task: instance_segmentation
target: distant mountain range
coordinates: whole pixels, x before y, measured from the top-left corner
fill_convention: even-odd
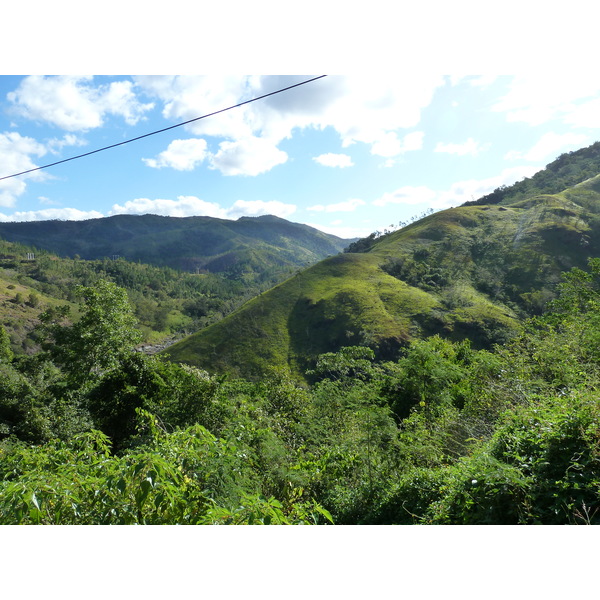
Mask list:
[[[531,178],[499,189],[477,201],[428,216],[400,230],[379,237],[372,235],[351,245],[350,252],[327,258],[253,299],[221,321],[171,346],[166,353],[171,359],[216,371],[257,378],[272,368],[288,369],[301,379],[318,354],[338,350],[341,346],[365,344],[374,348],[380,357],[392,357],[413,338],[439,334],[454,340],[469,338],[475,347],[488,348],[509,338],[525,317],[540,313],[553,296],[562,273],[574,266],[585,268],[589,257],[600,256],[600,142],[592,146],[561,156]]]
[[[205,217],[189,217],[181,218],[152,215],[119,215],[110,217],[80,221],[48,221],[0,223],[0,238],[49,251],[63,257],[79,257],[86,260],[116,257],[189,271],[229,272],[240,273],[245,271],[260,272],[264,270],[294,268],[308,265],[343,250],[352,240],[345,240],[305,225],[290,222],[274,216],[243,217],[235,221]]]

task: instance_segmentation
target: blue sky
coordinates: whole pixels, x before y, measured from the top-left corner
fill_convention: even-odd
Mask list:
[[[533,174],[563,152],[586,146],[600,139],[600,79],[577,76],[553,78],[542,75],[471,76],[389,72],[385,74],[333,75],[203,120],[118,147],[26,175],[0,181],[0,220],[84,219],[123,213],[182,216],[205,215],[229,219],[271,213],[345,237],[361,236],[394,226],[426,211],[455,206]],[[254,76],[216,75],[126,76],[0,76],[0,177],[44,165],[180,123],[307,79],[314,75]]]

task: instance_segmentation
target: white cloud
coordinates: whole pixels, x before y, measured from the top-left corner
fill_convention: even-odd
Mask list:
[[[316,205],[306,208],[310,211],[331,213],[334,212],[350,212],[354,211],[358,207],[366,204],[364,200],[358,199],[351,199],[338,203],[327,205]]]
[[[43,196],[39,196],[38,199],[39,203],[45,205],[51,205],[49,206],[56,205],[60,205],[60,202],[52,200],[50,198]]]
[[[244,216],[274,215],[283,218],[287,218],[296,211],[297,207],[291,204],[286,204],[279,201],[253,201],[237,200],[232,207],[226,210],[227,219],[235,219]]]
[[[498,75],[492,75],[489,74],[485,75],[479,75],[471,76],[467,77],[469,84],[475,87],[488,87],[498,79]]]
[[[510,151],[504,158],[511,159],[523,159],[534,162],[538,162],[550,157],[554,157],[561,151],[567,148],[578,148],[585,144],[589,138],[584,134],[578,134],[572,133],[558,134],[550,132],[542,136],[538,142],[527,152]]]
[[[511,81],[508,92],[493,106],[492,110],[506,113],[507,122],[525,122],[531,125],[539,125],[555,118],[561,118],[564,122],[584,126],[598,126],[599,119],[597,111],[598,103],[597,97],[600,92],[600,81],[594,77],[583,77],[576,70],[571,73],[563,73],[559,76],[553,77],[544,72],[525,76],[516,77]]]
[[[314,112],[313,123],[321,128],[331,126],[339,133],[344,147],[356,142],[361,142],[372,145],[379,144],[379,149],[390,145],[392,139],[386,134],[419,125],[422,110],[430,104],[436,89],[444,84],[444,77],[424,74],[419,76],[403,77],[385,78],[377,75],[365,76],[331,77],[328,83],[332,88],[327,102]]]
[[[538,171],[540,167],[526,166],[504,169],[500,175],[479,180],[475,179],[459,181],[451,185],[449,189],[438,191],[426,186],[404,186],[392,192],[385,193],[379,198],[373,201],[374,206],[384,207],[391,204],[406,205],[415,205],[422,204],[437,210],[460,205],[468,201],[475,200],[503,185],[510,185],[526,177],[530,177]]]
[[[212,169],[217,169],[225,176],[240,175],[254,176],[269,171],[274,167],[287,161],[288,157],[287,153],[278,149],[275,144],[266,139],[254,137],[249,137],[235,141],[226,141],[219,144],[219,152],[210,155],[210,165]]]
[[[303,223],[309,226],[331,235],[334,235],[343,239],[360,238],[368,236],[373,230],[369,228],[362,227],[342,226],[341,227],[337,221],[329,225],[325,225],[314,223]]]
[[[600,128],[600,97],[592,100],[582,103],[574,108],[565,115],[564,120],[567,124],[581,127]]]
[[[64,147],[73,146],[77,146],[77,147],[86,145],[87,141],[72,134],[65,134],[62,139],[58,139],[54,138],[47,141],[46,145],[48,150],[53,154],[58,154]]]
[[[6,176],[37,168],[36,164],[32,161],[31,156],[43,156],[47,151],[45,147],[32,138],[22,136],[16,132],[6,132],[0,135],[0,163],[1,167],[0,177]],[[49,176],[39,170],[16,178],[11,178],[0,181],[0,206],[13,206],[19,196],[23,194],[26,188],[26,179],[39,180],[45,179]]]
[[[211,136],[225,138],[220,151],[214,156],[213,165],[227,175],[254,175],[263,173],[286,160],[287,156],[276,148],[282,140],[290,138],[295,130],[309,127],[318,129],[333,128],[341,138],[343,148],[358,142],[370,145],[373,153],[386,157],[422,147],[422,133],[415,132],[400,139],[398,131],[418,125],[422,109],[428,106],[436,89],[445,83],[444,77],[424,75],[389,78],[378,76],[331,76],[205,119],[198,120],[184,126],[196,135]],[[245,78],[225,76],[168,76],[164,77],[136,77],[136,84],[147,93],[156,97],[164,103],[163,116],[174,121],[187,121],[305,80],[310,76],[254,76]],[[252,151],[247,151],[249,144],[257,146],[256,138],[265,143],[258,156]]]
[[[474,179],[457,182],[451,185],[450,189],[438,192],[431,206],[437,209],[441,209],[460,205],[468,201],[476,200],[482,196],[491,192],[495,189],[504,185],[510,185],[526,177],[530,177],[540,170],[540,167],[526,166],[504,169],[500,175],[488,178],[478,180]]]
[[[248,87],[248,78],[236,76],[207,75],[203,76],[187,76],[142,76],[134,78],[137,85],[147,93],[156,97],[163,102],[163,118],[175,122],[185,122],[237,104],[242,100],[250,99],[254,94]],[[222,137],[235,139],[250,135],[253,130],[251,124],[246,122],[249,107],[243,107],[227,111],[213,117],[196,121],[185,126],[186,129],[196,135]]]
[[[333,167],[337,167],[344,168],[354,166],[351,156],[346,154],[342,154],[326,153],[313,158],[314,161],[324,166]]]
[[[99,105],[103,111],[123,117],[127,124],[134,125],[143,117],[143,113],[148,111],[155,107],[153,103],[142,104],[138,101],[133,89],[133,82],[126,80],[111,82],[109,86],[99,88],[97,92],[99,96]]]
[[[205,201],[194,196],[178,196],[176,200],[168,199],[156,199],[140,198],[125,202],[123,205],[114,204],[108,215],[127,214],[134,214],[138,215],[151,214],[176,217],[203,216],[233,220],[243,216],[274,215],[283,218],[287,218],[297,210],[297,206],[277,201],[266,201],[256,200],[252,201],[238,200],[229,208],[224,208],[217,203]],[[0,221],[6,222],[21,221],[32,221],[56,219],[65,220],[82,220],[94,218],[101,218],[106,216],[97,211],[83,211],[73,208],[49,208],[36,211],[15,212],[12,216],[0,213]],[[52,203],[47,198],[39,197],[40,202],[44,204]]]
[[[476,156],[481,152],[490,148],[490,143],[481,145],[472,138],[467,138],[469,139],[461,144],[439,142],[436,147],[435,152],[454,154],[460,156],[469,155]]]
[[[70,76],[43,76],[33,75],[23,79],[16,90],[7,94],[8,100],[13,103],[14,112],[29,119],[47,122],[68,131],[87,130],[100,127],[106,114],[115,114],[123,117],[128,124],[136,124],[142,117],[143,113],[151,109],[154,104],[142,104],[135,98],[132,81],[118,81],[94,88],[92,77]]]
[[[166,150],[160,153],[156,159],[142,159],[145,164],[153,168],[157,168],[170,167],[176,170],[192,170],[204,161],[207,155],[207,145],[206,140],[195,138],[189,139],[178,139],[171,142]]]
[[[406,152],[422,149],[424,132],[414,132],[407,134],[401,141],[396,132],[388,132],[383,134],[380,138],[372,144],[371,149],[372,154],[390,158]]]
[[[242,216],[257,216],[271,214],[282,218],[286,218],[296,211],[296,206],[276,201],[250,201],[238,200],[229,208],[224,208],[217,203],[208,202],[193,196],[178,196],[177,200],[165,199],[155,199],[141,198],[129,201],[122,205],[114,204],[110,213],[111,215],[118,214],[154,214],[177,217],[200,216],[206,216],[225,219],[236,219]]]
[[[45,209],[37,211],[31,211],[17,212],[10,215],[6,215],[0,212],[0,221],[5,222],[22,222],[26,221],[59,220],[66,220],[73,221],[84,220],[103,217],[104,215],[96,211],[83,211],[73,208],[62,208],[60,209]]]
[[[50,152],[54,155],[65,146],[80,145],[85,143],[74,135],[68,134],[61,139],[52,138],[44,145],[30,137],[22,136],[18,132],[13,131],[0,134],[0,177],[6,176],[39,168],[30,157],[34,156],[41,157]],[[38,170],[16,177],[0,180],[0,206],[10,207],[14,205],[18,197],[26,191],[26,180],[43,181],[54,178],[45,171]]]
[[[123,205],[114,204],[110,213],[111,215],[118,214],[154,214],[167,216],[182,217],[199,215],[220,218],[226,218],[226,211],[218,204],[205,201],[193,196],[178,196],[177,200],[165,199],[157,199],[153,200],[146,198],[140,198],[128,201]]]
[[[192,170],[206,160],[209,164],[209,168],[220,171],[223,175],[249,175],[254,176],[268,171],[277,165],[287,161],[288,155],[269,141],[261,138],[251,137],[232,142],[226,141],[219,143],[219,149],[216,153],[212,153],[207,150],[207,142],[203,139],[195,138],[175,140],[169,144],[167,149],[159,154],[157,158],[146,158],[142,159],[145,164],[153,168],[161,168],[168,167],[178,170]]]
[[[404,186],[392,192],[386,192],[379,198],[372,202],[373,205],[382,207],[391,204],[395,204],[410,205],[433,202],[436,197],[436,192],[430,188],[423,186]]]

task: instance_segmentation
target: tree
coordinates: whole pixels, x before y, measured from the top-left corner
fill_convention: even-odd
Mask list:
[[[152,412],[168,430],[197,423],[213,429],[222,419],[218,407],[212,402],[218,383],[204,372],[188,367],[168,362],[136,352],[122,359],[118,367],[105,374],[89,392],[87,399],[87,406],[96,426],[111,438],[115,449],[121,449],[137,431],[139,426],[137,411],[141,409]]]
[[[76,286],[75,295],[83,300],[82,317],[72,325],[64,322],[68,311],[48,311],[41,316],[42,324],[42,333],[46,339],[46,345],[54,359],[65,371],[74,383],[82,385],[89,381],[92,377],[117,366],[122,359],[133,351],[135,346],[141,339],[141,334],[136,328],[136,321],[125,290],[110,282],[102,280],[91,287]]]
[[[34,292],[31,292],[28,297],[28,303],[31,307],[35,308],[39,306],[40,302],[39,296]]]
[[[5,329],[4,326],[0,325],[0,362],[11,362],[13,358],[13,352],[11,348],[10,341],[8,334]]]

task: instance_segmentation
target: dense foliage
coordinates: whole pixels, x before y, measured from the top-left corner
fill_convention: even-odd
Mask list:
[[[284,371],[275,370],[254,381],[222,377],[136,352],[135,313],[124,290],[108,281],[76,289],[81,317],[75,324],[54,310],[42,318],[43,349],[33,356],[14,356],[5,332],[0,332],[0,523],[64,524],[209,523],[470,524],[599,523],[600,515],[600,259],[592,259],[588,270],[574,269],[566,274],[547,313],[529,320],[515,338],[490,350],[476,350],[470,343],[433,336],[410,343],[396,360],[382,360],[365,344],[321,354],[308,373],[311,385],[301,385]],[[101,340],[102,353],[95,352],[92,340]]]
[[[72,318],[77,316],[77,285],[92,286],[102,281],[109,281],[127,290],[128,301],[133,305],[138,328],[146,344],[155,345],[194,332],[222,319],[246,301],[291,275],[291,271],[274,265],[264,265],[260,272],[252,271],[241,259],[235,268],[224,274],[208,273],[188,273],[169,268],[117,259],[83,260],[79,258],[60,258],[45,251],[0,240],[0,309],[3,315],[3,323],[11,340],[13,351],[30,354],[39,348],[39,339],[33,327],[41,313],[51,308],[62,309],[70,305]],[[27,255],[36,257],[28,261]]]

